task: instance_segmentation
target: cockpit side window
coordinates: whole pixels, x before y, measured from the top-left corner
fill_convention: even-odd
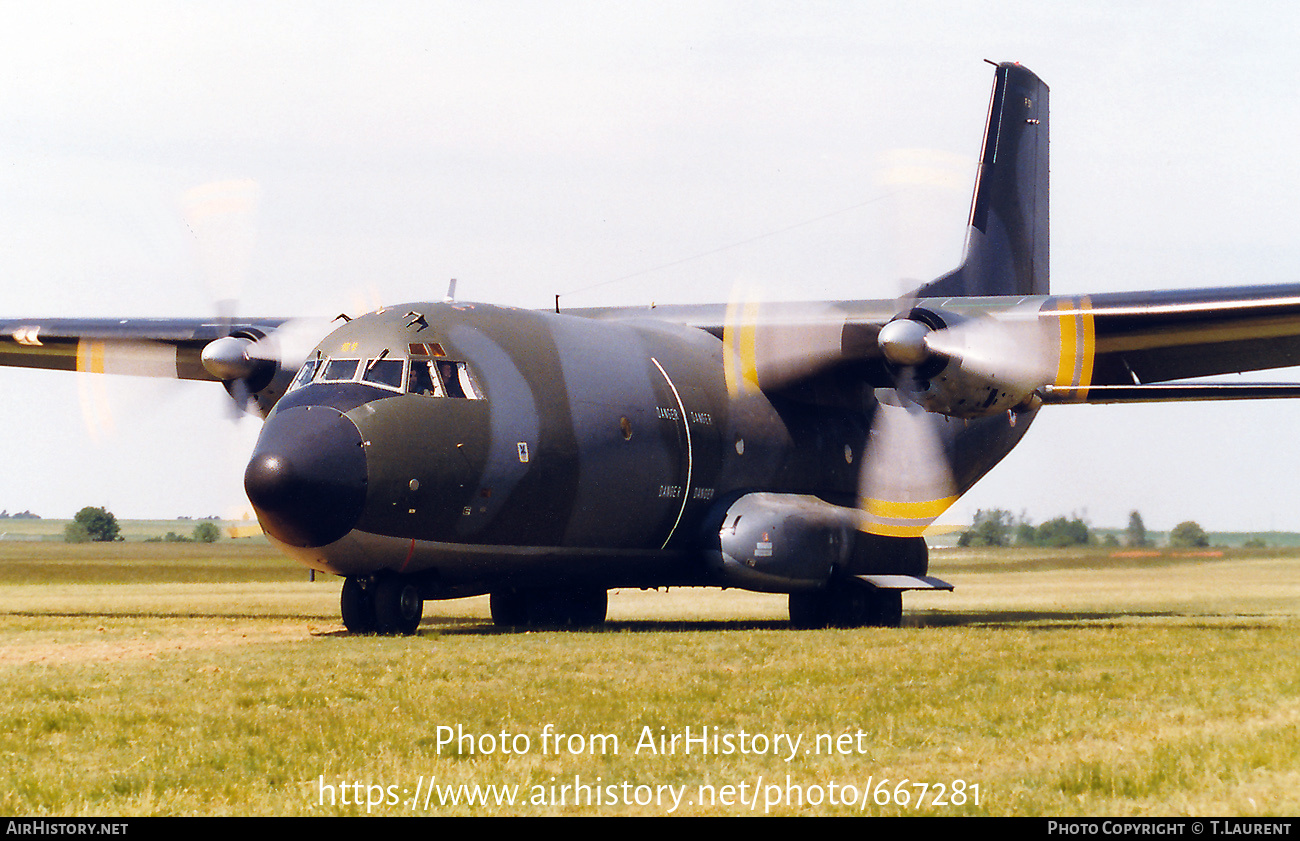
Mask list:
[[[311,382],[320,364],[319,358],[312,358],[305,362],[286,391],[292,391]]]
[[[481,396],[469,373],[466,363],[447,360],[437,360],[436,366],[446,394],[450,397],[469,399],[481,399]]]
[[[424,396],[437,397],[445,396],[440,378],[435,374],[434,363],[429,360],[412,359],[407,385],[408,393]]]
[[[406,388],[408,393],[433,397],[445,397],[467,399],[482,399],[483,395],[470,372],[466,363],[447,359],[445,350],[439,342],[416,342],[408,344],[408,352],[412,356]]]
[[[467,397],[471,399],[482,399],[483,395],[478,386],[470,374],[469,370],[465,363],[458,363],[458,375],[461,382],[461,386]]]

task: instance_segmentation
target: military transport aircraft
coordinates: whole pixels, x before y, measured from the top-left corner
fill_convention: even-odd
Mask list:
[[[238,403],[267,418],[245,474],[245,489],[266,533],[285,553],[311,568],[343,576],[342,617],[352,632],[413,633],[425,600],[488,594],[497,625],[602,623],[608,588],[704,585],[786,593],[795,625],[899,625],[903,589],[952,587],[928,574],[923,530],[1014,447],[1044,404],[1300,396],[1300,386],[1177,381],[1300,363],[1300,285],[1057,297],[1048,288],[1048,88],[1027,68],[997,64],[962,265],[900,300],[778,304],[736,300],[728,305],[540,311],[449,301],[397,304],[320,329],[303,351],[292,345],[314,326],[289,319],[143,320],[11,320],[0,322],[0,365],[220,381]]]

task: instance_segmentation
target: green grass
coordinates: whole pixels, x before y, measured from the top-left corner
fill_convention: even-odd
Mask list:
[[[140,543],[74,571],[82,556],[43,557],[59,574],[43,580],[35,562],[0,582],[0,812],[27,815],[211,814],[366,814],[366,795],[402,801],[373,806],[371,814],[664,814],[671,805],[541,804],[407,807],[417,785],[518,785],[523,798],[578,780],[592,786],[688,786],[677,814],[763,814],[765,794],[828,793],[832,784],[892,795],[902,779],[914,798],[920,783],[979,785],[980,804],[845,807],[784,802],[770,809],[778,814],[1289,815],[1300,808],[1300,559],[1277,552],[1116,562],[1103,553],[966,553],[935,553],[934,572],[958,585],[956,593],[912,594],[904,628],[803,632],[785,627],[783,598],[726,590],[613,593],[609,627],[598,633],[499,633],[490,626],[485,598],[426,604],[426,620],[415,638],[352,637],[337,624],[338,579],[307,582],[301,569],[266,556],[224,542],[204,555],[164,557]],[[634,751],[639,735],[682,731],[800,736],[799,754],[656,755]],[[482,736],[529,736],[529,752],[486,754],[438,743],[441,727]],[[541,735],[547,724],[590,745],[598,733],[618,737],[619,753],[542,753]],[[699,804],[700,784],[753,796],[757,805]],[[843,754],[803,753],[819,737],[849,737]],[[115,559],[146,580],[131,582],[109,568]],[[210,577],[180,581],[193,564]]]
[[[216,583],[302,581],[309,575],[305,569],[287,560],[264,539],[223,540],[213,544],[185,543],[137,543],[115,542],[71,544],[52,542],[0,542],[0,584],[68,585],[73,584],[120,584],[204,582]]]

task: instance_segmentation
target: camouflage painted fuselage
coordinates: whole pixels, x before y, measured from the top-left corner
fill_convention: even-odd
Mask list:
[[[572,580],[599,587],[722,584],[710,566],[728,507],[746,492],[808,495],[841,506],[857,505],[859,467],[876,405],[873,386],[861,370],[834,370],[780,393],[730,393],[724,380],[723,342],[713,331],[648,318],[614,321],[471,304],[409,304],[363,316],[339,328],[318,347],[318,375],[283,396],[268,419],[247,473],[247,487],[264,527],[286,552],[313,568],[350,576],[388,571],[417,576],[428,598],[458,596],[508,586],[556,586]],[[968,486],[1011,447],[1029,421],[1012,428],[1004,418],[967,423],[938,420]],[[448,374],[459,369],[464,388],[450,381],[430,393],[417,388],[412,371],[427,359]],[[380,359],[405,365],[398,387],[366,382]],[[335,359],[360,360],[351,381],[322,381],[321,372]]]

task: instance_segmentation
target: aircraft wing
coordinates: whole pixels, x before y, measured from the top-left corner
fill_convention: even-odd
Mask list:
[[[1091,358],[1091,377],[1082,376],[1074,388],[1044,387],[1047,402],[1134,402],[1300,396],[1300,387],[1292,384],[1216,383],[1179,383],[1187,379],[1300,365],[1300,285],[1103,294],[1073,299],[1057,299],[1058,305],[1046,304],[1044,313],[1053,309],[1076,325],[1077,351],[1084,366]]]
[[[222,323],[212,319],[15,319],[0,321],[0,365],[7,366],[214,381],[218,380],[204,368],[199,359],[203,348],[215,339],[228,335],[241,335],[254,340],[270,334],[287,319],[242,319],[237,323]]]
[[[1287,285],[1067,296],[922,299],[910,303],[943,315],[954,313],[1022,324],[1030,311],[1049,334],[1045,344],[1056,358],[1042,360],[1047,369],[1073,368],[1073,375],[1046,379],[1038,394],[1047,402],[1131,402],[1300,396],[1300,385],[1179,383],[1187,379],[1300,365],[1300,285]],[[876,339],[882,325],[901,315],[894,300],[809,303],[755,303],[735,301],[728,305],[572,310],[568,313],[597,319],[644,319],[698,327],[723,338],[729,383],[777,389],[843,363],[882,358]],[[256,342],[289,322],[283,318],[256,318],[225,325],[216,319],[12,319],[0,322],[0,365],[215,381],[199,360],[204,347],[220,337],[233,334]]]
[[[1188,379],[1300,365],[1300,285],[1097,294],[1089,296],[1008,296],[916,299],[908,301],[854,301],[818,303],[764,303],[737,301],[728,306],[678,306],[572,311],[588,317],[669,321],[701,328],[723,339],[729,385],[781,388],[845,363],[880,362],[883,353],[877,340],[882,326],[918,307],[954,329],[938,329],[927,341],[928,352],[955,353],[964,366],[974,360],[988,382],[1010,382],[1013,392],[1025,387],[1050,403],[1102,403],[1300,397],[1300,384],[1182,382]],[[872,380],[883,374],[861,368]]]

